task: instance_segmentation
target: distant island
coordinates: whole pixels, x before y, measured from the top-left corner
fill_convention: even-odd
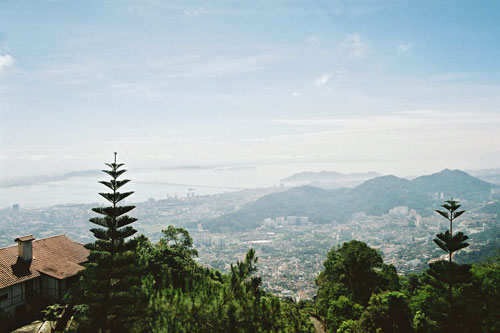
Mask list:
[[[321,171],[317,172],[304,172],[296,173],[286,178],[280,180],[280,182],[286,183],[297,182],[323,182],[345,180],[358,180],[363,179],[365,180],[381,176],[381,174],[377,172],[354,173],[350,173],[346,174],[334,171]]]
[[[80,171],[74,171],[59,175],[44,175],[22,178],[17,179],[0,181],[0,188],[5,188],[18,186],[33,185],[42,184],[52,182],[67,180],[71,178],[82,177],[92,177],[97,176],[101,174],[101,170],[84,170]]]
[[[317,172],[304,172],[296,173],[286,178],[280,180],[281,183],[288,186],[302,186],[307,185],[325,189],[332,189],[346,187],[354,187],[362,183],[367,180],[381,176],[381,174],[376,172],[354,173],[350,173],[346,174],[334,171],[321,171]]]

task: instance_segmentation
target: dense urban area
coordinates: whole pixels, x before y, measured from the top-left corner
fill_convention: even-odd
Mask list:
[[[156,242],[161,236],[161,230],[172,224],[186,228],[189,232],[199,253],[199,263],[227,273],[230,264],[242,259],[250,248],[254,248],[259,259],[258,264],[259,274],[263,279],[263,288],[282,297],[291,297],[297,300],[311,298],[316,292],[314,281],[321,270],[325,255],[331,247],[353,239],[362,240],[382,253],[385,263],[394,265],[400,274],[423,271],[431,261],[437,259],[441,254],[432,241],[436,233],[446,229],[447,225],[436,215],[422,217],[416,211],[405,206],[396,206],[380,216],[373,216],[360,212],[355,214],[347,221],[341,223],[333,220],[328,223],[318,223],[307,216],[270,216],[262,220],[256,228],[247,231],[219,232],[209,231],[200,221],[235,211],[244,205],[268,194],[286,191],[284,187],[277,187],[211,195],[196,195],[190,191],[185,197],[173,197],[163,200],[152,199],[137,204],[133,215],[139,219],[136,225],[137,230]],[[93,216],[91,208],[100,204],[83,204],[61,205],[36,209],[27,209],[17,204],[0,211],[0,247],[14,245],[14,239],[22,234],[33,234],[37,239],[58,234],[65,234],[75,241],[88,243],[92,241],[88,219]],[[486,236],[490,230],[496,229],[497,215],[481,212],[473,204],[470,209],[453,229],[465,232],[474,240],[464,252],[469,255],[477,252],[492,240]],[[442,194],[436,192],[434,200],[442,200]]]

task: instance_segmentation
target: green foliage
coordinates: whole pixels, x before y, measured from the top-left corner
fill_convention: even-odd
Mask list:
[[[118,192],[118,190],[130,180],[117,180],[126,170],[120,169],[124,164],[116,164],[116,152],[114,163],[106,164],[111,170],[102,170],[113,179],[99,182],[111,190],[111,193],[99,193],[104,198],[110,202],[111,206],[94,208],[91,210],[103,216],[91,218],[90,222],[99,226],[90,230],[96,238],[95,242],[85,245],[90,251],[85,269],[81,274],[80,280],[74,292],[71,301],[75,304],[80,304],[84,311],[78,312],[82,330],[88,330],[106,332],[126,332],[136,325],[141,325],[141,319],[144,298],[141,293],[141,278],[142,270],[136,250],[136,241],[126,239],[137,232],[130,224],[137,220],[127,215],[135,206],[117,206],[119,202],[134,192]]]
[[[498,295],[500,295],[500,256],[497,256],[481,264],[473,265],[470,271],[471,275],[471,282],[462,286],[456,292],[454,296],[456,300],[455,309],[455,313],[460,330],[464,332],[472,332],[476,331],[487,332],[500,332],[500,299]]]
[[[350,319],[343,322],[342,323],[336,331],[338,333],[358,333],[362,332],[360,327],[358,321]]]
[[[448,230],[444,233],[440,233],[436,235],[438,238],[433,240],[441,249],[451,255],[455,252],[459,250],[469,246],[465,241],[469,238],[461,232],[459,232],[452,236]]]
[[[141,256],[141,260],[146,266],[148,272],[154,277],[154,288],[157,290],[171,285],[175,288],[183,288],[187,287],[185,284],[191,281],[197,276],[201,274],[202,269],[194,260],[198,253],[193,247],[193,241],[188,232],[181,228],[176,228],[172,226],[168,226],[168,228],[162,231],[163,236],[158,243],[154,245],[149,242],[146,237],[141,235],[137,239],[139,242],[138,252]]]
[[[315,301],[295,303],[291,300],[282,300],[262,290],[262,279],[256,275],[258,259],[254,250],[249,250],[244,259],[231,265],[229,274],[203,267],[196,262],[197,252],[187,230],[170,226],[162,232],[162,238],[155,244],[142,235],[132,240],[126,240],[137,232],[131,225],[136,219],[127,215],[135,206],[117,206],[118,202],[134,193],[117,191],[130,180],[117,180],[125,171],[116,162],[107,164],[111,169],[103,171],[113,179],[99,182],[109,188],[112,193],[100,193],[112,206],[92,209],[101,216],[89,220],[99,227],[90,229],[97,241],[86,246],[91,250],[89,261],[69,299],[74,305],[79,331],[98,332],[315,332],[309,316],[324,320],[330,332],[489,332],[500,331],[500,266],[499,257],[480,265],[461,265],[452,261],[452,254],[468,246],[467,236],[460,232],[452,234],[453,221],[464,213],[453,199],[445,202],[437,213],[450,221],[450,229],[438,235],[434,242],[449,255],[449,260],[433,262],[426,272],[399,278],[394,266],[384,264],[380,253],[359,241],[351,241],[329,250],[322,270],[316,280],[318,291]],[[389,178],[365,183],[360,188],[376,196],[385,191],[379,183],[399,184],[399,190],[406,191],[413,185],[408,181]],[[325,200],[324,191],[310,188],[304,188],[288,194],[300,201],[300,191],[310,192],[320,200]],[[44,312],[48,319],[56,317],[60,306],[54,305]],[[303,202],[296,206],[296,215],[311,215],[302,212],[308,204]],[[346,190],[339,190],[336,194],[348,195]],[[355,197],[351,197],[349,202],[356,202]]]
[[[460,232],[452,235],[453,220],[463,214],[459,209],[460,205],[454,199],[445,202],[442,207],[446,209],[438,214],[450,220],[450,229],[444,233],[437,235],[436,244],[444,251],[450,255],[448,261],[437,261],[430,264],[427,271],[419,275],[414,274],[406,277],[403,282],[404,290],[409,299],[409,306],[411,310],[413,319],[413,329],[417,332],[495,332],[500,330],[500,302],[498,297],[500,282],[500,270],[499,257],[489,260],[482,264],[469,265],[459,264],[451,260],[451,254],[469,245],[464,241],[468,238]]]
[[[397,277],[395,269],[387,267],[386,268],[379,253],[362,242],[354,240],[349,242],[344,243],[341,247],[335,248],[328,252],[326,261],[324,263],[324,269],[315,281],[319,287],[318,297],[320,297],[323,290],[328,291],[329,297],[334,296],[349,296],[357,303],[366,305],[372,293],[386,289],[389,285],[394,284]]]
[[[143,279],[143,287],[149,298],[149,304],[147,308],[147,317],[148,329],[155,332],[232,332],[289,331],[305,332],[313,330],[306,312],[296,304],[284,302],[262,290],[260,277],[255,276],[257,269],[256,265],[258,260],[253,249],[249,250],[244,260],[232,265],[228,275],[202,267],[194,260],[198,253],[193,247],[192,239],[186,230],[169,226],[158,243],[152,244],[144,235],[138,238],[139,244],[138,251],[147,272]]]
[[[58,319],[58,318],[62,313],[65,307],[59,304],[48,305],[44,310],[41,311],[43,315],[43,319],[46,321],[54,321]]]
[[[449,254],[449,259],[451,263],[452,253],[460,249],[468,246],[469,244],[463,242],[469,237],[462,235],[456,238],[453,237],[453,221],[464,213],[466,211],[461,211],[457,210],[462,206],[459,203],[451,198],[451,200],[447,200],[441,207],[445,208],[445,211],[439,210],[434,210],[450,222],[450,227],[447,234],[442,233],[437,235],[438,239],[435,239],[436,244]]]
[[[461,265],[452,261],[453,254],[470,245],[464,241],[469,238],[461,232],[453,235],[453,223],[455,219],[462,215],[465,211],[459,211],[461,205],[453,199],[447,200],[442,206],[445,210],[437,210],[435,211],[448,220],[450,224],[449,230],[444,233],[439,233],[434,241],[441,249],[447,253],[449,258],[448,262],[442,261],[431,263],[426,273],[428,276],[427,283],[435,289],[442,292],[447,291],[448,308],[446,329],[450,331],[455,329],[460,321],[455,315],[454,296],[453,288],[458,287],[469,282],[471,277],[469,265]]]
[[[410,299],[410,303],[409,305],[414,319],[413,328],[418,328],[420,332],[442,332],[446,325],[448,313],[448,304],[445,291],[433,288],[431,285],[425,283],[425,278],[421,275],[421,283],[414,292]]]
[[[430,278],[426,282],[431,285],[437,289],[448,290],[448,285],[457,285],[466,283],[470,281],[471,277],[470,268],[472,267],[469,265],[461,265],[454,262],[438,261],[433,263],[429,264],[429,268],[426,272]]]
[[[117,180],[126,170],[120,169],[123,164],[116,164],[116,154],[114,163],[107,164],[111,170],[102,170],[113,179],[100,182],[112,192],[99,194],[112,204],[107,207],[92,208],[94,212],[103,216],[91,218],[90,222],[99,226],[90,230],[97,241],[85,246],[91,250],[85,270],[81,274],[80,280],[67,299],[74,305],[77,330],[83,332],[292,332],[313,332],[314,328],[309,319],[309,308],[303,304],[299,306],[293,302],[285,302],[261,289],[261,278],[256,276],[258,259],[253,249],[249,251],[244,259],[231,266],[231,271],[228,275],[201,266],[195,260],[198,254],[193,245],[193,241],[187,230],[170,226],[162,232],[162,238],[154,245],[143,234],[132,240],[126,240],[137,232],[131,225],[136,219],[127,215],[135,206],[117,206],[119,202],[134,193],[117,191],[130,180]]]
[[[254,250],[249,250],[244,260],[232,265],[230,274],[226,275],[199,267],[194,275],[189,268],[177,271],[190,281],[181,287],[174,286],[173,280],[164,281],[164,285],[160,288],[151,288],[155,283],[154,278],[146,279],[145,286],[149,294],[148,321],[150,330],[157,332],[256,332],[281,331],[312,332],[313,328],[306,311],[302,311],[298,305],[281,301],[276,297],[266,293],[260,288],[261,279],[255,276],[257,259]],[[185,250],[190,248],[190,240],[179,242]],[[186,251],[170,252],[170,256],[183,256]],[[171,270],[169,265],[160,266],[161,270]],[[177,228],[174,235],[186,234]],[[162,239],[158,244],[174,244]],[[193,264],[189,261],[182,261],[189,266]],[[176,262],[174,257],[171,262]],[[191,257],[195,254],[191,251]]]
[[[430,265],[437,271],[442,271],[441,275],[445,277],[440,279],[453,283],[453,314],[449,310],[449,290],[446,283],[433,277],[430,269],[422,274],[407,278],[404,284],[406,294],[409,298],[409,304],[413,318],[413,327],[416,332],[441,332],[445,331],[462,332],[496,332],[500,330],[500,301],[498,297],[500,290],[500,260],[497,256],[494,260],[490,260],[484,263],[470,266],[460,265],[446,261],[441,261]]]
[[[447,261],[439,261],[432,263],[427,271],[420,274],[410,274],[399,279],[393,267],[384,264],[376,251],[357,241],[352,241],[330,251],[324,264],[325,268],[317,278],[318,292],[315,302],[316,311],[324,320],[330,332],[500,332],[500,298],[500,255],[482,264],[464,265]],[[363,303],[363,292],[355,291],[356,287],[371,291],[369,302]],[[453,308],[450,307],[450,284],[452,294]]]
[[[363,312],[364,308],[359,304],[353,302],[352,300],[345,296],[341,296],[335,300],[331,300],[327,311],[326,320],[330,327],[334,328],[341,327],[342,323],[349,320],[358,320]]]
[[[418,310],[415,315],[413,319],[413,328],[415,332],[423,333],[428,332],[433,332],[437,331],[438,327],[437,322],[432,320],[425,315],[422,311]]]
[[[379,253],[362,242],[353,240],[345,243],[339,247],[330,250],[324,263],[324,269],[316,279],[316,283],[319,287],[316,302],[318,313],[326,319],[327,326],[334,331],[338,328],[343,321],[350,319],[356,320],[367,305],[372,294],[390,290],[400,290],[400,285],[396,270],[393,266],[384,264]]]
[[[373,294],[369,302],[368,306],[363,313],[359,322],[360,327],[363,332],[411,332],[411,325],[410,310],[408,306],[407,298],[404,293],[396,291],[388,291],[380,294]]]

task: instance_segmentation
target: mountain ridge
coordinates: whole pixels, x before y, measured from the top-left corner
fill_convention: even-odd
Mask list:
[[[380,215],[386,213],[392,208],[398,206],[406,206],[417,211],[424,216],[432,214],[434,209],[442,203],[441,192],[446,199],[452,197],[463,200],[483,200],[491,196],[491,190],[495,185],[471,176],[464,171],[445,169],[437,173],[418,177],[412,180],[397,177],[393,175],[387,175],[370,179],[353,188],[343,188],[327,190],[309,186],[295,187],[283,192],[275,193],[262,197],[255,201],[247,204],[237,211],[211,220],[201,221],[208,229],[246,229],[258,226],[264,218],[280,216],[307,216],[316,223],[325,223],[335,220],[340,222],[345,221],[356,212],[364,212],[371,215]]]
[[[335,171],[323,171],[316,172],[309,172],[311,171],[296,173],[288,177],[282,179],[279,181],[284,183],[295,182],[312,182],[319,181],[328,182],[341,180],[362,179],[367,179],[381,176],[381,174],[377,172],[353,173],[349,173],[347,174]]]

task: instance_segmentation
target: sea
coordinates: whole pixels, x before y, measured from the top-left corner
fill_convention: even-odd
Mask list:
[[[120,191],[135,191],[133,195],[127,198],[127,202],[136,203],[151,199],[160,200],[175,197],[180,197],[226,193],[248,189],[278,187],[282,185],[281,180],[296,173],[303,172],[336,171],[344,173],[374,171],[367,170],[364,161],[359,161],[355,163],[351,161],[337,162],[331,163],[314,162],[278,163],[269,163],[265,164],[209,167],[187,166],[150,169],[132,169],[126,172],[120,179],[131,179],[132,181],[124,186]],[[18,186],[5,186],[0,181],[0,209],[4,209],[16,204],[25,208],[38,208],[66,204],[106,203],[98,193],[109,190],[98,181],[109,180],[109,176],[99,170],[93,171],[75,171],[64,176],[56,176],[56,181],[41,177],[42,181],[32,181],[36,177],[27,182],[20,180]]]
[[[321,166],[315,165],[313,170],[307,165],[268,165],[264,166],[247,166],[206,168],[190,167],[163,169],[152,169],[130,170],[120,178],[133,180],[119,190],[126,191],[135,191],[133,195],[128,198],[128,202],[141,202],[151,199],[159,200],[174,197],[183,197],[195,195],[208,195],[232,192],[247,189],[280,186],[280,180],[291,175],[296,172],[322,170],[328,165]],[[67,177],[63,179],[47,181],[40,181],[14,186],[6,186],[0,187],[0,208],[4,209],[16,204],[23,208],[38,208],[63,204],[94,203],[105,202],[97,193],[109,190],[98,181],[109,180],[109,176],[97,170],[93,172],[85,172],[84,175]]]

